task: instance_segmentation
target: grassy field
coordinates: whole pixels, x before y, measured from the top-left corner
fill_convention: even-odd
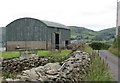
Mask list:
[[[59,55],[60,58],[61,56],[69,54],[71,52],[71,50],[49,51],[48,50],[40,50],[37,53],[38,56],[46,56],[47,58],[48,56],[52,56],[52,57],[56,56],[55,57]],[[16,58],[20,56],[20,52],[19,51],[9,51],[9,52],[2,52],[0,53],[2,56],[1,57],[9,59],[8,58]],[[55,55],[57,55],[55,56]]]
[[[1,53],[3,58],[16,58],[20,56],[20,55],[19,51],[12,51],[8,52],[3,52]]]

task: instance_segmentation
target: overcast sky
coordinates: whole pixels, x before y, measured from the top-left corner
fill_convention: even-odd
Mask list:
[[[84,27],[97,31],[108,28],[115,27],[116,25],[116,4],[117,0],[1,0],[0,3],[0,27],[4,27],[8,24],[16,19],[25,17],[29,17],[36,18],[42,20],[46,20],[61,23],[68,26],[80,26]]]

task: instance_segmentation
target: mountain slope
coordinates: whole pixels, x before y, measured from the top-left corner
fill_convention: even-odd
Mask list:
[[[115,28],[111,28],[99,31],[94,31],[89,29],[83,28],[85,27],[72,26],[68,26],[71,30],[71,39],[74,39],[83,40],[87,42],[96,41],[103,41],[108,43],[112,43],[114,39],[115,32]]]

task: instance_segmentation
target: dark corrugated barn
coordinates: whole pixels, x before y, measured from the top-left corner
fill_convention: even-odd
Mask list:
[[[18,45],[20,47],[18,48],[22,48],[39,49],[58,49],[64,47],[69,43],[70,37],[70,29],[67,28],[67,26],[57,23],[53,22],[40,20],[32,18],[21,18],[19,19],[18,19],[12,22],[6,26],[6,49],[9,50],[15,50]]]

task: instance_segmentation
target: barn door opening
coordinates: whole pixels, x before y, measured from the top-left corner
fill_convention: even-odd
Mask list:
[[[66,46],[70,43],[69,42],[67,39],[65,42],[65,46]]]
[[[59,49],[59,34],[57,33],[55,33],[55,49]]]

